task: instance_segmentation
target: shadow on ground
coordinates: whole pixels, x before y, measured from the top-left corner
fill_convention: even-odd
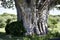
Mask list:
[[[6,33],[0,32],[0,40],[23,40],[23,37],[14,37],[10,35],[6,35]]]
[[[26,37],[28,36],[25,37],[21,37],[20,35],[20,37],[8,35],[5,34],[7,33],[1,32],[0,33],[0,40],[38,40],[40,39],[36,37],[36,38],[30,36]],[[53,39],[47,39],[50,40],[60,40],[60,38],[55,38]],[[45,40],[45,39],[44,38],[44,40]]]

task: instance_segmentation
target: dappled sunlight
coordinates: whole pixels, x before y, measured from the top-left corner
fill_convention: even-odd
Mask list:
[[[0,32],[1,32],[5,33],[5,28],[0,28]]]

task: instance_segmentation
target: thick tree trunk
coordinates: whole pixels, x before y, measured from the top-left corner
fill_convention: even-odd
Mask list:
[[[23,20],[23,24],[27,32],[25,33],[28,35],[30,35],[34,33],[34,32],[40,35],[41,34],[46,34],[47,32],[47,23],[48,11],[48,5],[46,3],[45,6],[46,7],[42,6],[45,8],[39,9],[40,8],[36,9],[36,0],[23,0],[22,4],[21,2],[20,4],[19,0],[15,0],[15,4],[17,11],[17,15],[18,19],[17,17],[18,21],[22,19]],[[38,6],[39,6],[39,5],[38,4]],[[41,5],[40,4],[40,6],[41,6]],[[36,11],[37,10],[39,11]],[[37,18],[37,16],[38,16],[38,17]]]
[[[32,18],[32,14],[31,7],[31,3],[27,4],[29,3],[25,1],[27,0],[22,1],[24,2],[22,3],[20,3],[19,0],[15,0],[15,4],[17,11],[18,21],[22,19],[23,20],[23,24],[27,32],[26,31],[26,35],[29,35],[33,33],[33,28],[31,20]],[[29,6],[30,6],[30,7],[29,8]]]
[[[33,20],[33,24],[31,25],[33,25],[33,29],[34,33],[38,34],[39,36],[40,32],[37,24],[37,18],[36,14],[37,16],[36,7],[36,0],[32,0],[31,2],[32,12],[33,16],[32,14],[33,18],[32,16]]]

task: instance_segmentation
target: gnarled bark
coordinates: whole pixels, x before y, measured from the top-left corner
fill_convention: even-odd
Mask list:
[[[38,26],[40,31],[40,34],[46,34],[47,33],[47,19],[48,19],[48,11],[49,11],[48,6],[49,5],[48,0],[45,0],[44,2],[42,2],[42,4],[41,4],[42,6],[41,7],[39,7],[38,12],[39,15],[38,16],[39,16],[39,19],[38,19]],[[43,5],[42,5],[43,4]]]
[[[15,1],[15,4],[17,11],[18,20],[22,20],[21,19],[23,20],[23,24],[26,30],[27,30],[26,34],[29,35],[34,33],[35,30],[35,33],[40,34],[38,35],[42,34],[46,34],[47,32],[47,23],[48,11],[48,0],[37,0],[39,1],[35,0],[32,0],[28,1],[30,0],[26,1],[28,0],[23,0],[22,4],[21,2],[20,4],[19,0],[16,1],[16,0]],[[40,6],[40,4],[41,4],[41,5]]]

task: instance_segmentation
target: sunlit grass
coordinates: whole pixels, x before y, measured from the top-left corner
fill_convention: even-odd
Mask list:
[[[0,32],[5,32],[5,28],[0,28]]]

